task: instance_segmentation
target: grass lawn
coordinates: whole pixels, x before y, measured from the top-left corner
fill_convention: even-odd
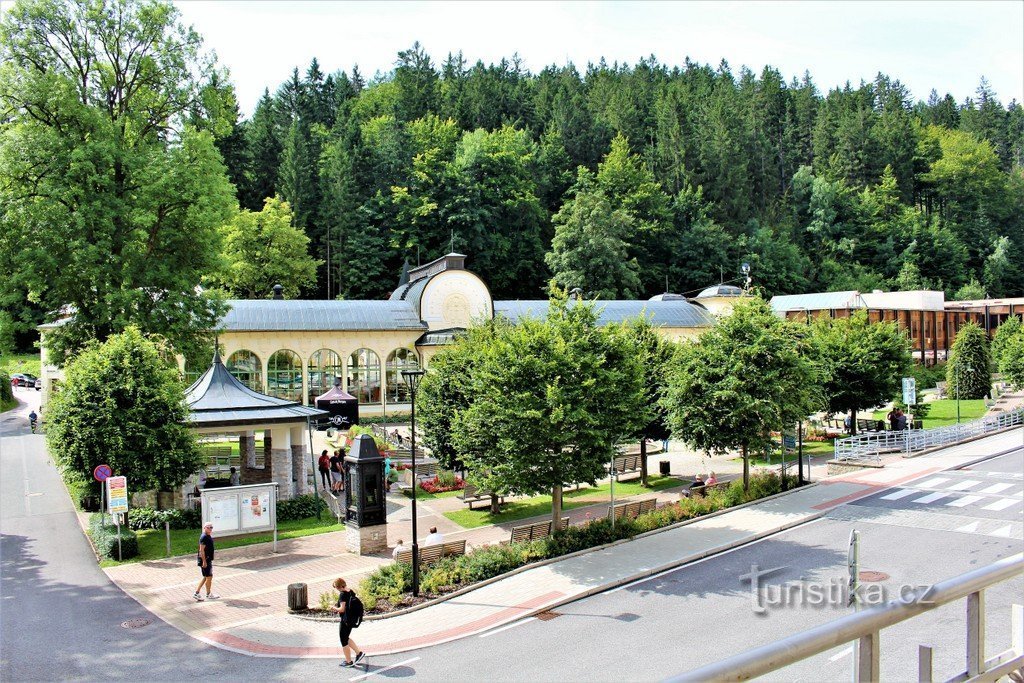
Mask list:
[[[956,424],[957,404],[956,399],[943,399],[928,403],[929,413],[923,420],[923,426],[925,429]],[[976,400],[960,400],[960,406],[961,422],[977,419],[985,414],[986,408],[983,398]],[[873,415],[874,419],[884,420],[888,411],[876,411]]]
[[[834,438],[830,438],[825,441],[818,442],[804,441],[803,446],[803,453],[805,458],[810,457],[830,456],[834,454]],[[781,465],[781,456],[776,450],[769,460],[759,456],[751,456],[750,466],[764,467]],[[794,452],[792,453],[787,453],[786,459],[787,463],[795,463],[798,455]],[[743,458],[735,458],[732,460],[740,462]]]
[[[0,412],[4,412],[13,408],[17,406],[18,404],[16,400],[9,401],[0,401]]]
[[[447,518],[465,528],[474,528],[524,519],[530,517],[551,514],[551,495],[541,495],[520,501],[510,502],[504,505],[500,514],[492,515],[488,508],[466,509],[443,513]],[[563,491],[563,511],[599,502],[610,501],[610,485],[606,483],[599,486]],[[649,488],[640,487],[639,481],[618,482],[615,486],[617,498],[661,490],[682,485],[683,481],[677,478],[648,475]]]
[[[343,530],[344,524],[338,524],[332,514],[325,512],[319,521],[314,517],[278,523],[278,539],[295,538]],[[140,552],[139,556],[125,561],[129,563],[147,560],[162,559],[166,557],[166,543],[164,529],[137,531]],[[201,532],[198,528],[193,530],[171,530],[171,556],[193,554],[197,551],[198,539]],[[217,550],[273,541],[272,532],[240,538],[234,537],[215,538]],[[103,560],[99,566],[104,567],[116,566],[122,563],[112,560]]]
[[[0,370],[5,371],[9,374],[17,373],[30,374],[37,377],[41,375],[40,371],[41,367],[40,356],[38,352],[30,354],[4,354],[0,355]]]
[[[420,488],[417,492],[417,500],[430,500],[457,497],[461,492],[461,490],[456,490],[437,493],[430,493]],[[412,489],[403,489],[402,492],[407,498],[412,498]]]

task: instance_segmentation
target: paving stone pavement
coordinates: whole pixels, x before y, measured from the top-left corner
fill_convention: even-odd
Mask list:
[[[787,494],[600,549],[564,558],[513,574],[443,602],[389,618],[364,622],[354,637],[371,655],[401,652],[478,633],[595,593],[740,545],[821,516],[843,504],[930,473],[977,459],[978,447],[966,445],[918,458],[890,458],[885,467],[834,477]],[[190,599],[198,579],[193,556],[122,566],[106,570],[112,580],[154,613],[193,637],[224,648],[257,656],[298,657],[340,657],[336,623],[305,620],[286,613],[286,585],[300,580],[308,584],[311,604],[338,574],[355,580],[391,558],[356,556],[342,550],[343,531],[279,542],[279,556],[271,555],[266,544],[217,552],[214,588],[224,599],[198,604]],[[446,533],[446,538],[465,537],[472,546],[508,538],[510,525]],[[389,538],[401,534],[412,514],[408,502],[393,495],[389,497],[389,519],[404,518],[399,530],[390,530]],[[989,439],[992,453],[1021,444],[1022,429]],[[444,520],[436,500],[418,507],[420,527],[425,534],[431,519]],[[573,523],[607,512],[607,503],[568,511]],[[678,489],[656,493],[658,500],[666,501],[678,498]]]

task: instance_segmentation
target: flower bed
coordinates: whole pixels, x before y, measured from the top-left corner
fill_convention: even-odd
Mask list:
[[[782,490],[780,477],[773,472],[751,475],[749,491],[743,492],[741,481],[736,481],[728,488],[708,491],[705,496],[685,499],[631,519],[618,519],[614,526],[604,517],[558,531],[550,537],[532,542],[484,546],[472,549],[463,556],[447,557],[423,569],[421,574],[420,597],[426,599],[435,598],[538,561],[557,557],[606,544],[772,495]],[[416,604],[411,595],[412,569],[410,564],[397,562],[381,567],[364,579],[358,588],[368,614],[384,614]],[[796,478],[787,476],[788,488],[797,488]]]
[[[422,490],[433,494],[451,491],[460,490],[465,488],[465,482],[461,477],[455,476],[448,478],[443,477],[437,474],[434,478],[422,481],[419,485]]]

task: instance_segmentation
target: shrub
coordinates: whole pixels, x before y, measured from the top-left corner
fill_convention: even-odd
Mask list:
[[[118,534],[117,527],[110,523],[102,524],[100,514],[93,514],[90,523],[90,534],[98,552],[103,558],[124,560],[137,556],[139,552],[137,535],[127,526],[122,526],[120,531],[122,556],[118,558]]]
[[[184,509],[156,510],[150,507],[137,507],[129,510],[128,515],[128,525],[132,530],[163,529],[165,521],[169,522],[170,528],[175,530],[186,529],[201,529],[201,508]]]
[[[10,375],[5,371],[0,371],[0,405],[14,404],[13,392],[11,384]]]
[[[465,486],[465,482],[459,477],[452,472],[447,471],[441,473],[430,479],[422,481],[419,485],[421,489],[429,493],[437,493],[456,490],[462,490]]]
[[[360,595],[366,610],[372,610],[380,599],[385,599],[391,602],[397,602],[401,600],[403,593],[412,586],[412,566],[407,563],[396,562],[381,567],[363,580],[360,585]]]
[[[326,503],[316,495],[312,494],[308,494],[295,497],[289,500],[278,501],[276,512],[278,522],[287,521],[292,521],[316,516],[318,504],[322,512],[328,510]]]
[[[339,595],[338,591],[332,589],[319,595],[319,607],[321,610],[328,611],[336,605]]]

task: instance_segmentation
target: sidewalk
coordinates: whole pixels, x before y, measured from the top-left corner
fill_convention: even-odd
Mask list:
[[[750,542],[822,516],[836,506],[935,471],[977,460],[977,441],[911,460],[896,456],[885,463],[885,467],[835,477],[796,491],[714,516],[525,570],[432,606],[390,618],[363,622],[356,641],[371,654],[389,654],[436,644],[474,634]],[[215,590],[225,598],[218,602],[194,603],[190,597],[198,578],[192,556],[106,569],[109,578],[157,615],[193,637],[226,649],[257,656],[298,657],[341,657],[335,624],[305,620],[286,614],[286,584],[298,581],[307,582],[312,605],[337,574],[354,580],[390,558],[356,556],[342,551],[342,536],[336,533],[279,542],[279,555],[269,555],[265,545],[219,551]],[[508,537],[508,525],[447,533],[446,538],[465,538],[473,545]],[[990,452],[1000,452],[1021,444],[1021,429],[986,439]],[[411,510],[394,496],[389,498],[389,521],[410,520]],[[427,502],[418,504],[421,528],[428,528],[432,519],[445,519]],[[389,524],[389,536],[401,535],[407,524]],[[589,508],[577,508],[569,512],[574,521],[584,518]],[[657,496],[668,501],[678,494],[663,490]]]

